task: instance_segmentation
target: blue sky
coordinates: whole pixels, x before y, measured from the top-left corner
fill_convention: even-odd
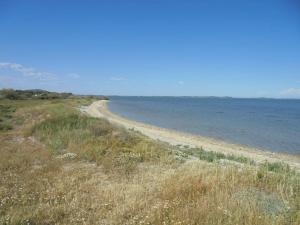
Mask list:
[[[64,1],[60,0],[25,0],[0,0],[0,88],[12,87],[20,89],[39,88],[57,91],[69,91],[81,94],[136,95],[215,96],[300,98],[300,3],[296,0],[208,0],[201,1],[151,0]]]

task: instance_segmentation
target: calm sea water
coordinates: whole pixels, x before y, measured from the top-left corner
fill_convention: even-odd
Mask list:
[[[173,97],[112,97],[109,106],[110,110],[115,113],[126,118],[162,127],[218,139],[232,143],[236,143],[278,152],[284,152],[294,154],[300,154],[300,100],[255,99],[214,98]]]

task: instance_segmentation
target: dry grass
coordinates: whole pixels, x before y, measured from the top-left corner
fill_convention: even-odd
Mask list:
[[[188,161],[184,163],[177,160],[171,147],[148,139],[138,133],[126,131],[103,120],[89,118],[78,113],[75,106],[90,104],[91,100],[72,99],[70,100],[42,101],[9,101],[1,102],[2,105],[9,105],[17,109],[11,121],[13,130],[1,131],[0,138],[1,147],[0,168],[0,224],[221,224],[300,224],[300,179],[299,174],[279,165],[267,163],[259,167],[247,163],[242,167],[231,165],[220,165],[214,160],[210,163],[202,160]],[[76,153],[76,158],[66,158],[58,157],[69,152]]]

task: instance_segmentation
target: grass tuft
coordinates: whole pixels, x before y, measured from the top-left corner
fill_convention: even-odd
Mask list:
[[[253,160],[243,156],[238,156],[230,154],[225,154],[217,152],[212,151],[208,151],[204,150],[201,146],[201,148],[185,148],[184,151],[186,154],[194,156],[202,160],[209,162],[216,162],[222,159],[224,159],[234,161],[239,163],[250,164],[254,164]]]

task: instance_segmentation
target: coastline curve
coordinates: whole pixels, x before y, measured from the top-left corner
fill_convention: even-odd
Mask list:
[[[92,103],[92,104],[84,109],[84,112],[93,117],[102,118],[106,119],[110,122],[114,124],[123,126],[127,129],[133,129],[140,132],[146,136],[152,139],[161,141],[167,143],[171,145],[186,145],[192,147],[201,147],[208,151],[220,152],[220,153],[237,155],[247,157],[259,163],[266,161],[273,162],[281,162],[289,164],[293,168],[300,170],[300,160],[299,156],[290,155],[281,153],[276,153],[246,146],[241,145],[237,144],[233,144],[211,138],[186,133],[142,123],[124,118],[111,112],[108,107],[108,100],[101,100]]]

